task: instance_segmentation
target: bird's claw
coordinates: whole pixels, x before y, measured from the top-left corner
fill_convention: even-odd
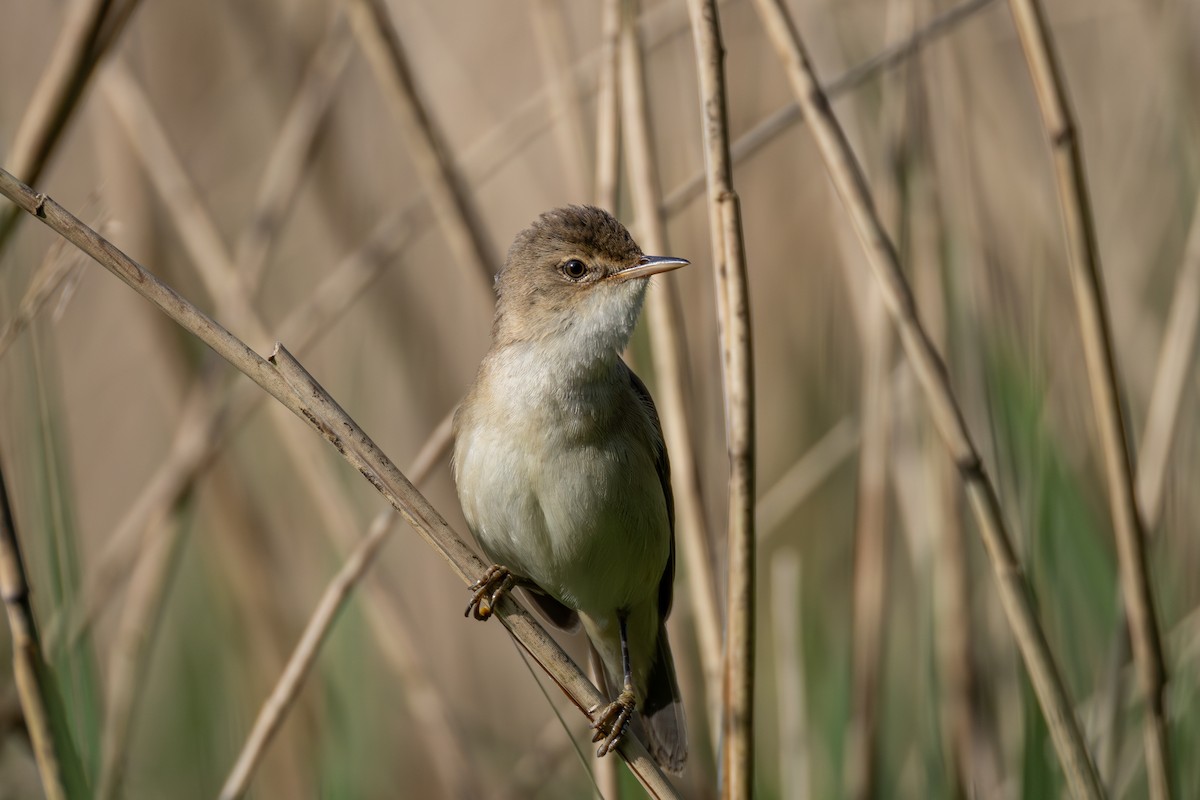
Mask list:
[[[494,612],[496,606],[503,595],[517,584],[517,578],[506,567],[499,565],[493,565],[468,589],[473,591],[473,596],[464,613],[465,617],[473,615],[477,620],[486,621]]]
[[[616,748],[622,739],[636,706],[636,698],[632,687],[626,686],[617,699],[602,708],[598,705],[592,707],[589,712],[593,719],[592,728],[596,731],[591,741],[601,743],[596,752],[598,757],[603,757]]]

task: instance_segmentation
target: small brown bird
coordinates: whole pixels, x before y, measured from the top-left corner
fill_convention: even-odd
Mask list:
[[[469,527],[493,565],[477,582],[467,613],[486,620],[502,593],[521,585],[549,619],[568,630],[582,625],[605,674],[600,688],[613,702],[591,710],[601,757],[617,746],[629,724],[663,768],[679,773],[687,755],[683,710],[664,622],[671,608],[674,570],[674,513],[667,455],[655,406],[644,384],[620,358],[639,316],[650,276],[688,264],[685,259],[645,256],[623,225],[605,211],[584,205],[548,211],[516,237],[496,284],[498,294],[492,346],[455,418],[454,473],[460,500]]]

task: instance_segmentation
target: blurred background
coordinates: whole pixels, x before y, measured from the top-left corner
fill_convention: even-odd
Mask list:
[[[654,285],[684,354],[681,399],[695,467],[675,474],[692,488],[670,630],[689,713],[691,761],[677,784],[686,797],[715,797],[710,669],[723,606],[728,469],[694,46],[682,0],[623,3],[261,0],[0,3],[0,164],[80,217],[263,354],[280,338],[405,471],[464,393],[490,340],[491,281],[513,236],[545,209],[578,201],[610,204],[650,252],[654,235],[626,174],[638,127],[647,123],[668,253],[693,263]],[[757,385],[758,542],[757,793],[758,797],[1060,797],[1064,783],[955,474],[882,313],[862,257],[751,2],[721,2],[737,190],[744,214]],[[86,781],[103,797],[215,797],[326,585],[385,503],[334,451],[120,282],[4,203],[0,261],[0,452],[45,651]],[[1141,702],[1121,633],[1110,516],[1046,137],[1008,8],[998,0],[793,0],[787,3],[869,178],[1000,496],[1055,657],[1112,797],[1146,797]],[[1194,358],[1200,241],[1187,248],[1200,175],[1200,5],[1186,0],[1054,0],[1046,6],[1080,127],[1165,650],[1177,796],[1200,797],[1200,537],[1200,414]],[[251,797],[591,797],[597,792],[586,722],[519,652],[501,626],[462,619],[468,593],[432,551],[401,523],[326,640],[312,672],[249,783]],[[8,628],[0,633],[0,799],[42,796],[10,669]],[[465,536],[444,449],[418,485]],[[663,406],[663,372],[644,323],[628,354]],[[92,73],[85,86],[54,95],[55,76]],[[620,140],[616,193],[605,154]],[[620,766],[622,796],[642,792]]]

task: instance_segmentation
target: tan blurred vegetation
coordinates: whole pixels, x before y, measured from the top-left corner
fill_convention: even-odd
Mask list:
[[[858,248],[806,129],[793,123],[734,168],[745,221],[757,383],[759,519],[758,797],[1054,797],[1062,777],[998,602],[991,570],[902,354],[884,339],[885,379],[868,385],[875,307]],[[300,423],[259,406],[190,478],[176,503],[129,529],[144,489],[162,476],[182,423],[242,379],[120,283],[26,218],[0,252],[0,328],[21,318],[21,300],[46,263],[67,277],[0,356],[0,453],[44,640],[88,782],[100,783],[106,750],[123,741],[120,797],[215,797],[321,594],[348,548],[386,503]],[[98,69],[34,188],[49,194],[265,355],[292,311],[356,251],[383,268],[344,315],[285,343],[403,469],[466,389],[490,338],[491,284],[431,215],[409,137],[336,2],[161,0],[138,8]],[[1113,663],[1118,624],[1116,557],[1049,153],[1024,59],[1004,2],[994,0],[840,95],[833,105],[862,161],[1001,498],[1056,658],[1112,797],[1145,797],[1140,705],[1128,657]],[[1144,455],[1163,469],[1160,492],[1142,511],[1166,656],[1177,797],[1200,797],[1200,581],[1200,420],[1192,327],[1168,328],[1172,301],[1195,296],[1200,245],[1185,253],[1200,183],[1200,5],[1186,0],[1054,0],[1047,7],[1079,124],[1132,443],[1141,455],[1163,349],[1185,344],[1180,402],[1162,449]],[[253,797],[587,797],[592,789],[585,720],[523,662],[501,627],[462,619],[467,595],[438,557],[402,527],[335,628],[250,785]],[[600,2],[388,2],[416,83],[481,228],[487,269],[498,269],[512,236],[546,208],[595,199],[596,93],[603,44]],[[678,292],[689,377],[686,395],[716,573],[723,573],[727,461],[707,213],[702,194],[668,207],[669,252],[694,262],[650,290]],[[645,0],[639,19],[655,157],[666,196],[703,170],[695,59],[683,2]],[[954,4],[940,0],[788,2],[826,84],[915,33]],[[0,164],[12,170],[10,148],[73,3],[0,2]],[[252,266],[258,196],[295,99],[324,79],[329,91],[258,274],[242,275],[253,302],[240,305],[196,260]],[[721,3],[732,131],[735,141],[793,99],[751,2]],[[713,747],[691,599],[680,575],[671,630],[691,723],[692,757],[680,788],[686,797],[715,797]],[[853,613],[856,519],[877,514],[882,620],[876,688],[855,679]],[[0,638],[0,798],[39,797],[38,779],[9,671],[7,627]],[[886,470],[879,509],[859,501],[858,432],[864,406],[883,391]],[[445,458],[420,487],[457,530],[465,532]],[[630,356],[655,391],[647,332],[638,332]],[[875,754],[856,762],[864,705]],[[617,214],[634,220],[624,177]],[[143,631],[121,634],[141,602]],[[130,709],[125,729],[111,727],[121,704]]]

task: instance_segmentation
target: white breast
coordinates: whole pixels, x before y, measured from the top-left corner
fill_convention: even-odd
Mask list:
[[[611,380],[597,380],[605,375],[575,376],[564,382],[562,372],[527,348],[509,346],[482,371],[475,393],[488,397],[487,409],[462,414],[455,444],[455,474],[465,518],[489,558],[532,580],[569,607],[591,613],[608,613],[654,597],[668,557],[670,532],[665,499],[653,458],[653,443],[645,441],[647,425],[643,410],[615,360],[602,369],[612,369]]]

